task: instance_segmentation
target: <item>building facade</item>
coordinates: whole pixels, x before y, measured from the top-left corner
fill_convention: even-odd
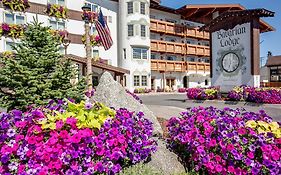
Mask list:
[[[199,28],[208,22],[219,14],[229,10],[240,10],[245,8],[239,5],[188,5],[178,9],[162,6],[159,0],[61,0],[29,0],[30,7],[24,12],[12,11],[6,8],[0,2],[0,24],[4,23],[21,25],[33,21],[33,17],[37,17],[39,21],[55,30],[66,30],[71,41],[70,45],[67,48],[67,53],[71,55],[70,57],[77,61],[79,57],[83,58],[86,56],[85,49],[82,39],[84,33],[84,22],[81,17],[82,12],[81,7],[86,4],[90,6],[92,11],[98,12],[101,9],[109,26],[114,45],[106,52],[103,47],[99,46],[92,47],[92,56],[106,61],[107,66],[93,67],[94,85],[96,85],[103,71],[108,70],[118,70],[121,76],[123,85],[128,89],[133,90],[137,88],[144,88],[162,91],[164,89],[171,90],[175,90],[182,87],[210,86],[210,59],[209,32],[199,31]],[[56,4],[68,9],[66,18],[55,17],[46,13],[48,4]],[[0,52],[8,51],[12,51],[11,45],[21,41],[10,37],[1,36],[0,45]],[[81,62],[76,62],[80,77],[85,73],[85,65]],[[95,28],[92,24],[91,29],[91,35],[98,35]],[[61,45],[61,52],[64,53],[64,49]]]

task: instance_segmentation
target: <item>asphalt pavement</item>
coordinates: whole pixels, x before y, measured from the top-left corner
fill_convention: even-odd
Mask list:
[[[207,107],[212,106],[217,108],[222,109],[225,107],[236,108],[245,108],[247,111],[252,112],[258,112],[259,110],[263,110],[276,121],[281,121],[281,105],[262,104],[258,104],[241,102],[235,102],[213,101],[201,101],[187,100],[186,95],[184,94],[175,93],[173,94],[150,94],[140,95],[141,100],[142,99],[144,104],[154,112],[156,116],[168,119],[173,116],[179,116],[179,113],[186,110],[188,108],[203,106],[201,107]]]

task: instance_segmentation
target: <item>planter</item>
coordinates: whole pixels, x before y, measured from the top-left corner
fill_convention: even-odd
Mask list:
[[[14,38],[15,39],[23,37],[24,33],[24,28],[26,28],[22,25],[11,24],[3,23],[2,25],[1,23],[0,32],[0,37],[2,36]]]
[[[60,42],[64,42],[63,41],[66,36],[68,36],[68,34],[69,34],[67,30],[50,30],[50,33],[55,36],[58,37]]]
[[[96,20],[97,20],[98,14],[95,12],[90,11],[86,12],[88,11],[83,11],[82,15],[81,16],[84,21],[89,21],[87,22],[92,23]]]
[[[102,42],[101,44],[101,39],[99,35],[90,35],[90,43],[92,47],[99,46],[101,46]],[[85,46],[86,44],[86,37],[84,34],[82,37],[82,41]]]
[[[26,11],[26,9],[30,7],[28,0],[0,0],[2,3],[4,7],[4,8],[9,9],[13,11],[18,11],[22,12]]]
[[[53,17],[66,19],[67,18],[67,14],[68,10],[66,7],[56,4],[49,4],[47,5],[47,9],[46,13],[50,16],[54,16]]]

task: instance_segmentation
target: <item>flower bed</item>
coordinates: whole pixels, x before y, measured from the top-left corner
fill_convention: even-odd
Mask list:
[[[209,88],[189,88],[185,91],[187,91],[187,95],[188,99],[197,100],[209,100],[220,99],[220,92],[218,87],[211,87]]]
[[[0,174],[37,174],[41,175],[50,174],[116,174],[124,167],[134,164],[147,159],[156,149],[156,142],[151,138],[153,129],[151,122],[144,118],[143,113],[134,114],[125,109],[120,109],[115,112],[111,109],[99,103],[92,104],[86,103],[77,104],[70,102],[66,105],[62,100],[58,104],[53,102],[45,108],[39,108],[23,113],[15,109],[9,113],[2,113],[0,116],[1,123],[0,124],[0,156],[1,160],[0,167]]]
[[[181,93],[186,93],[188,88],[178,88],[178,92]]]
[[[239,86],[241,87],[236,87],[228,93],[228,99],[234,101],[245,101],[257,103],[277,104],[281,104],[281,91],[280,89],[272,88],[257,88],[245,86]]]
[[[134,93],[140,94],[143,93],[150,93],[151,91],[151,89],[143,88],[136,88],[134,91]]]
[[[220,110],[212,107],[206,108],[198,107],[182,113],[182,118],[173,118],[169,120],[168,126],[169,136],[168,140],[172,149],[179,154],[182,160],[189,169],[204,174],[280,174],[281,162],[281,131],[280,124],[272,121],[273,120],[262,111],[259,113],[246,112],[238,109],[234,110],[227,108]]]
[[[90,35],[90,43],[92,47],[96,46],[100,46],[102,44],[101,39],[99,35]],[[85,44],[86,44],[86,37],[84,34],[82,37],[82,43]]]
[[[15,38],[15,39],[23,37],[24,33],[24,31],[25,27],[23,25],[19,25],[13,24],[2,23],[0,29],[0,37],[2,36]]]
[[[53,16],[53,17],[66,19],[67,18],[67,14],[68,10],[66,7],[56,4],[47,4],[47,13],[49,16]]]
[[[22,12],[26,10],[26,9],[30,7],[28,0],[0,0],[5,8],[10,9],[13,11],[20,11]]]

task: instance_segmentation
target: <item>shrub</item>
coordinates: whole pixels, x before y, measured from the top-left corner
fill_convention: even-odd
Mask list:
[[[151,89],[143,88],[136,88],[134,91],[134,93],[150,93],[151,91]]]
[[[178,88],[178,92],[180,93],[184,93],[187,92],[187,88]]]
[[[209,88],[188,88],[187,91],[187,95],[188,99],[199,100],[210,100],[219,99],[220,97],[220,92],[219,87],[211,87]]]
[[[221,110],[211,107],[208,108],[198,107],[182,113],[182,118],[171,118],[168,125],[169,135],[169,143],[171,148],[175,150],[180,156],[182,160],[189,169],[205,174],[280,174],[281,152],[281,133],[280,124],[272,121],[273,120],[262,111],[259,113],[246,112],[238,109],[232,109],[226,108]]]
[[[120,175],[161,175],[164,173],[159,172],[152,167],[146,164],[140,163],[138,164],[137,164],[133,166],[127,168],[123,170],[122,171],[122,172],[118,174]]]
[[[53,102],[46,107],[33,109],[24,113],[18,110],[14,110],[9,113],[1,113],[0,118],[1,121],[0,126],[0,156],[1,160],[0,167],[0,174],[37,174],[41,175],[46,174],[116,174],[124,167],[146,160],[156,149],[156,143],[152,138],[152,123],[143,117],[143,113],[136,114],[125,109],[120,109],[115,112],[99,103],[90,104],[86,103],[75,104],[70,102],[66,105],[62,100],[57,103]],[[99,127],[95,125],[101,121],[105,122]]]

